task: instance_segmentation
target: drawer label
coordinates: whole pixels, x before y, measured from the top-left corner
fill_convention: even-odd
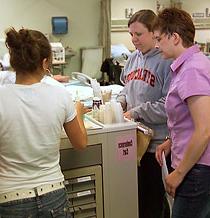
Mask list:
[[[77,195],[79,197],[89,195],[91,194],[91,191],[90,190],[86,190],[88,191],[78,192]]]
[[[83,177],[77,178],[77,182],[82,182],[91,181],[91,177],[89,176],[85,176],[87,177]]]

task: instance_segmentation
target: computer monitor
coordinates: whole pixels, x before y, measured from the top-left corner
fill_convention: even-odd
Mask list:
[[[63,16],[64,17],[52,17],[51,22],[52,20],[52,34],[64,34],[68,33],[68,18]]]

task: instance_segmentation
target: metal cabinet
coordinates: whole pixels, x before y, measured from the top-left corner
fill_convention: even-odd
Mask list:
[[[61,166],[67,182],[67,187],[72,207],[72,213],[74,217],[79,217],[116,218],[126,218],[130,217],[134,218],[138,218],[138,198],[137,165],[136,132],[136,124],[131,122],[125,122],[127,123],[105,125],[102,129],[88,131],[88,145],[86,149],[82,151],[78,151],[74,150],[65,135],[61,140]]]
[[[75,218],[103,218],[103,207],[102,184],[102,177],[101,168],[100,164],[95,166],[87,167],[65,171],[63,172],[65,177],[65,183],[71,207],[72,217]]]

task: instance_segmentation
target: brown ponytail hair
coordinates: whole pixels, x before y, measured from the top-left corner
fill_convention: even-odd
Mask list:
[[[26,29],[22,28],[18,32],[13,28],[11,28],[6,31],[6,46],[8,47],[10,55],[10,63],[14,70],[18,73],[18,72],[25,73],[33,72],[38,69],[42,67],[42,63],[45,58],[51,60],[51,48],[50,44],[48,40],[44,35],[44,34],[39,31]]]

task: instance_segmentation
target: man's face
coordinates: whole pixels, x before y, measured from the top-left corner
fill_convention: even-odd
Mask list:
[[[172,36],[169,34],[162,33],[161,35],[160,31],[156,30],[154,32],[154,37],[156,40],[156,45],[160,50],[162,53],[163,58],[167,58],[166,59],[170,58],[174,58],[174,49]]]
[[[153,32],[149,32],[147,28],[144,25],[144,24],[137,22],[133,22],[129,27],[129,32],[131,36],[132,42],[136,48],[136,49],[140,50],[143,54],[147,52],[153,48],[155,47],[155,42],[153,34]]]

